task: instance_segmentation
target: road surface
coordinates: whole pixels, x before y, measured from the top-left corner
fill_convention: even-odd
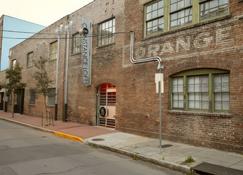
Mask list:
[[[135,160],[125,156],[100,149],[96,149],[80,143],[71,141],[56,137],[51,134],[39,131],[29,128],[4,121],[0,120],[0,175],[182,175],[181,173],[177,172],[150,164]]]

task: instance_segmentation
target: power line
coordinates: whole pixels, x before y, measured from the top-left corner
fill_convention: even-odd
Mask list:
[[[57,37],[32,37],[34,36],[26,37],[10,37],[2,36],[4,37],[0,37],[2,39],[22,39],[20,40],[25,39],[43,39],[41,40],[46,39],[57,39]],[[75,36],[75,38],[79,38],[94,37],[108,37],[114,35],[122,34],[126,34],[130,32],[115,32],[115,33],[104,35],[98,35],[96,34],[92,35],[88,35],[84,37],[82,36],[79,37]],[[60,37],[60,39],[71,39],[74,37],[69,38],[65,37]]]

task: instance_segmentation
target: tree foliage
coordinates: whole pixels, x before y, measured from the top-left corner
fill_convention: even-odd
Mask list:
[[[44,117],[48,123],[48,119],[50,119],[50,114],[48,114],[46,100],[46,98],[49,92],[48,93],[50,86],[51,88],[52,81],[49,77],[46,67],[48,65],[46,65],[48,60],[43,58],[44,57],[39,57],[41,58],[36,61],[34,61],[34,65],[36,69],[36,71],[33,76],[33,77],[36,81],[36,88],[39,93],[43,95],[44,98],[43,103],[43,109],[42,122],[42,126],[44,126]],[[49,123],[48,124],[49,126]]]
[[[25,84],[21,82],[22,80],[22,67],[18,64],[17,63],[14,67],[12,66],[8,69],[6,71],[6,77],[7,83],[6,81],[5,87],[7,90],[8,95],[9,95],[13,92],[14,92],[18,89],[24,88],[25,86]]]
[[[40,93],[44,96],[47,96],[48,94],[48,90],[50,87],[52,82],[53,81],[49,78],[48,73],[46,69],[46,64],[48,60],[43,58],[44,57],[40,57],[40,59],[36,61],[34,61],[34,65],[37,70],[34,74],[34,78],[36,81],[36,87],[39,93]]]
[[[5,87],[7,91],[7,96],[12,95],[12,117],[14,117],[14,106],[15,96],[16,90],[21,89],[25,87],[25,84],[21,82],[22,80],[22,68],[18,63],[14,66],[11,66],[10,68],[6,70],[6,83],[4,87]]]

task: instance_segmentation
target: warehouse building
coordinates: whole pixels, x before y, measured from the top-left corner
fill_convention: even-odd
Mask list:
[[[91,3],[54,23],[32,37],[12,48],[11,62],[17,61],[23,68],[23,79],[27,85],[23,92],[24,103],[22,111],[26,114],[41,115],[42,98],[35,91],[35,82],[32,76],[34,71],[33,60],[41,57],[49,59],[48,70],[53,81],[53,86],[48,97],[48,105],[58,120],[65,120],[116,128],[123,131],[156,137],[159,133],[159,96],[156,92],[155,74],[158,72],[156,63],[134,64],[130,63],[130,30],[135,32],[134,56],[137,61],[147,57],[160,57],[162,61],[164,78],[162,100],[162,138],[198,145],[234,151],[243,153],[243,81],[242,77],[243,73],[243,3],[239,0],[101,0],[96,0]],[[86,38],[80,35],[87,32]],[[81,30],[85,28],[89,31]]]

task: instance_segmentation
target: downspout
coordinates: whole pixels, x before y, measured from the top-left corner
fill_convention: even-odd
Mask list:
[[[139,64],[151,62],[158,62],[157,70],[163,69],[163,65],[161,65],[162,59],[158,56],[152,57],[148,57],[139,59],[139,60],[134,58],[134,50],[135,36],[135,32],[131,31],[130,34],[130,62],[134,64]]]

